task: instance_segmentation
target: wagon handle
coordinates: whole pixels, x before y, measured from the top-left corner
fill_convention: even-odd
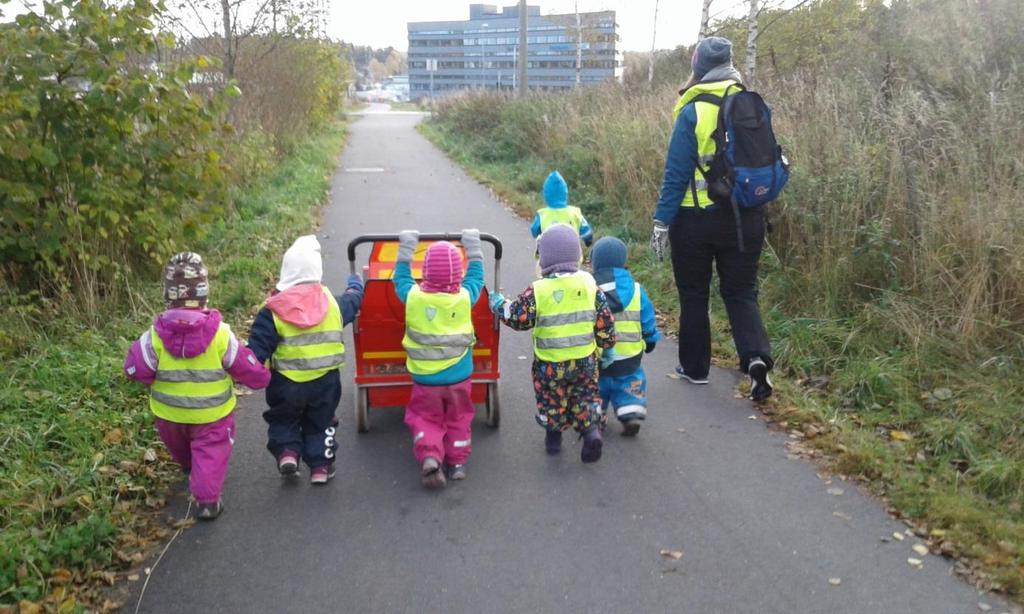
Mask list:
[[[351,240],[348,245],[347,252],[351,273],[356,274],[356,248],[360,245],[367,243],[373,243],[381,241],[398,241],[400,237],[396,234],[374,234],[370,235],[361,235]],[[489,233],[480,233],[480,240],[489,243],[494,247],[495,268],[494,272],[495,278],[495,288],[500,290],[500,264],[503,249],[501,239]],[[419,241],[459,241],[462,233],[426,233],[419,235]]]

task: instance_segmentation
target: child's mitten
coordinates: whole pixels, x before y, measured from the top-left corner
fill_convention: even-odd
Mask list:
[[[478,229],[463,229],[461,237],[461,243],[466,251],[467,259],[471,262],[475,260],[483,261],[483,254],[481,245],[480,232]]]
[[[399,233],[399,247],[397,259],[398,262],[411,262],[416,248],[419,241],[419,232],[415,230],[404,230]]]

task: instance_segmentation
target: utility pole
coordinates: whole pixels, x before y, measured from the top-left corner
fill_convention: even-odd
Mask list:
[[[659,1],[655,0],[655,5],[653,26],[652,39],[652,44],[649,62],[648,80],[649,84],[653,84],[656,41],[657,18]]]
[[[519,42],[518,65],[518,85],[517,93],[519,97],[525,97],[528,91],[528,31],[527,0],[519,0]]]
[[[578,6],[578,0],[574,4],[577,35],[576,50],[576,66],[575,85],[578,89],[581,83],[582,59],[582,32],[581,19]]]

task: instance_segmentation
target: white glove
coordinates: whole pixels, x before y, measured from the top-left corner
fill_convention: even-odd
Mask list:
[[[399,233],[399,247],[397,259],[398,262],[411,262],[419,241],[419,232],[415,230],[404,230]]]
[[[658,261],[663,261],[665,256],[667,246],[669,237],[669,227],[659,221],[655,220],[650,241],[650,245]]]
[[[460,242],[466,250],[467,260],[472,261],[476,260],[483,261],[483,253],[481,244],[480,233],[479,229],[463,229]]]

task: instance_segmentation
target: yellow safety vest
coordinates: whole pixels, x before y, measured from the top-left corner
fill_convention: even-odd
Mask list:
[[[533,283],[536,306],[536,322],[533,331],[534,351],[537,358],[549,362],[560,362],[584,358],[596,352],[594,328],[596,314],[595,303],[598,287],[592,276],[583,270],[568,275],[540,279]]]
[[[716,145],[711,135],[717,127],[720,106],[704,101],[698,101],[694,103],[697,120],[695,131],[699,166],[706,171],[716,151]],[[730,94],[740,91],[737,80],[728,80],[696,84],[684,91],[678,100],[673,111],[673,126],[684,107],[700,94],[710,94],[724,98],[728,89]],[[708,196],[706,182],[700,171],[695,168],[691,186],[687,186],[680,207],[695,207],[693,199],[695,186],[700,208],[705,208],[714,204]]]
[[[629,304],[619,313],[614,314],[616,337],[615,352],[619,360],[633,357],[639,354],[646,348],[642,335],[641,312],[641,292],[639,284],[635,284],[633,296]]]
[[[407,355],[406,365],[409,372],[415,375],[433,375],[458,363],[470,350],[476,341],[471,315],[472,306],[468,290],[462,287],[457,294],[424,292],[417,284],[410,291],[406,299],[406,330],[402,343]]]
[[[335,369],[343,367],[345,362],[345,347],[343,341],[343,324],[340,308],[328,289],[323,286],[323,292],[327,296],[329,305],[327,313],[321,323],[308,328],[301,328],[285,321],[273,314],[274,324],[280,339],[271,360],[272,368],[294,382],[307,382],[318,378]]]
[[[546,207],[538,210],[538,214],[540,223],[540,229],[542,233],[551,226],[558,223],[569,225],[579,232],[583,222],[583,215],[580,207],[570,206],[559,208]]]
[[[177,357],[168,352],[154,327],[150,332],[152,345],[158,364],[154,383],[150,388],[150,408],[156,416],[172,422],[188,424],[205,424],[217,421],[231,413],[236,403],[231,378],[223,367],[223,358],[229,347],[231,333],[228,325],[221,323],[212,341],[202,354],[191,358]]]

